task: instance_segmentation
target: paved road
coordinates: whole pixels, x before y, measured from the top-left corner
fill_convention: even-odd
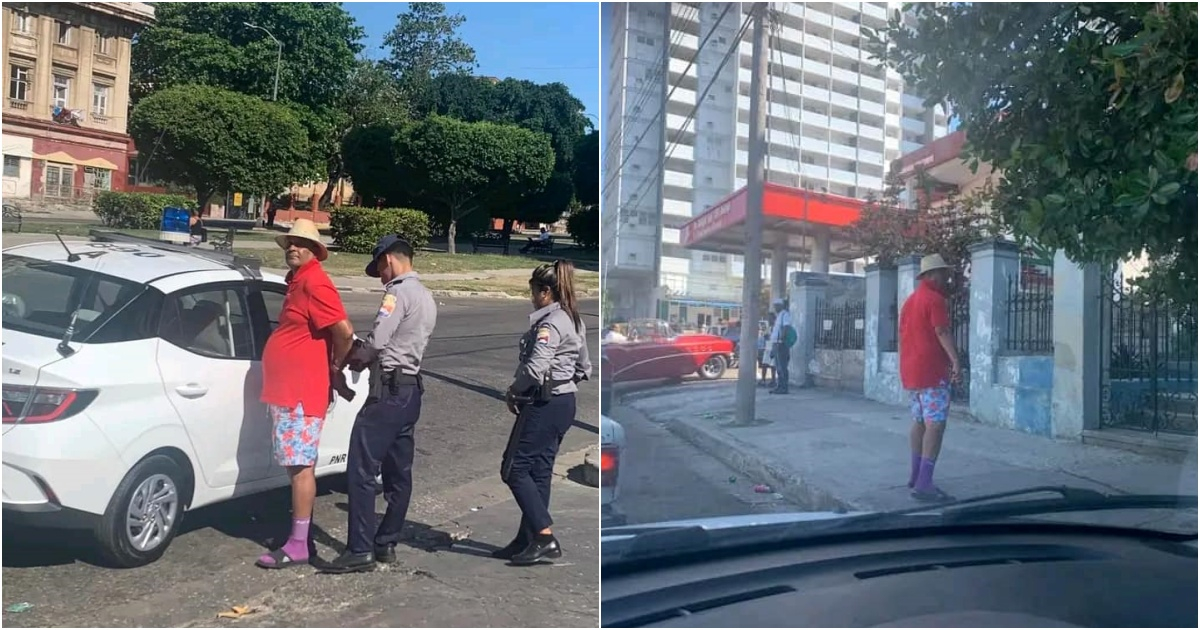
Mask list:
[[[274,492],[189,513],[184,530],[158,564],[131,570],[102,569],[81,539],[3,529],[3,606],[26,602],[34,606],[23,613],[3,613],[3,626],[212,626],[216,613],[235,605],[252,605],[262,611],[236,624],[272,626],[425,626],[594,627],[597,622],[597,492],[566,477],[572,465],[582,464],[582,455],[562,459],[552,506],[567,555],[556,565],[519,569],[477,555],[508,543],[520,517],[496,471],[511,419],[500,398],[514,367],[517,341],[531,307],[524,301],[441,299],[438,328],[426,355],[427,399],[417,433],[414,498],[410,514],[409,547],[401,547],[401,567],[366,576],[314,576],[308,568],[266,573],[251,564],[271,539],[286,537],[289,516],[287,492]],[[315,516],[317,543],[326,558],[342,550],[345,533],[345,500],[336,479],[322,485]],[[596,386],[585,382],[580,398],[577,425],[565,438],[563,453],[577,453],[597,441],[598,396]],[[378,295],[344,294],[357,329],[366,330],[377,307]],[[597,300],[581,303],[590,331],[596,331]],[[526,595],[527,605],[513,598],[514,592]]]
[[[760,512],[777,512],[796,511],[795,507],[770,493],[755,493],[754,488],[758,480],[745,478],[728,467],[668,431],[660,424],[630,406],[616,406],[612,415],[626,431],[626,448],[621,458],[620,483],[617,507],[626,517],[629,524],[651,523],[670,520],[735,515]]]

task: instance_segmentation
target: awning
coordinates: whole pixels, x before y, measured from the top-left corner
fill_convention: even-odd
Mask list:
[[[32,148],[32,138],[13,135],[5,135],[3,142],[3,155],[32,159],[34,156]]]
[[[70,164],[78,166],[91,167],[110,170],[118,170],[118,166],[111,162],[102,158],[94,158],[87,160],[82,160],[75,158],[64,152],[60,151],[44,155],[35,153],[31,156],[49,162]]]
[[[776,245],[785,247],[789,261],[809,260],[818,231],[830,235],[830,264],[863,257],[860,246],[849,238],[848,229],[859,217],[864,202],[857,199],[767,183],[764,187],[763,212],[763,252],[768,258]],[[680,228],[680,244],[688,249],[736,255],[743,255],[748,237],[745,224],[748,196],[748,188],[741,188]]]

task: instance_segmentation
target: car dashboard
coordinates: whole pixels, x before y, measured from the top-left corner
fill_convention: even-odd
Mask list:
[[[976,527],[865,534],[841,539],[720,552],[603,568],[601,627],[1123,627],[1197,627],[1197,549],[1195,539],[1108,529],[1071,527],[1030,529],[1012,526]]]

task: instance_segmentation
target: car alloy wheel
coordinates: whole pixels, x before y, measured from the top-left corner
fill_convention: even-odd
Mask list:
[[[723,375],[726,369],[726,362],[725,358],[719,355],[714,355],[707,359],[700,369],[700,377],[711,380],[719,378]]]
[[[133,492],[127,507],[126,536],[131,547],[140,552],[149,552],[154,550],[170,537],[179,513],[179,492],[173,480],[165,474],[154,474],[142,481]]]

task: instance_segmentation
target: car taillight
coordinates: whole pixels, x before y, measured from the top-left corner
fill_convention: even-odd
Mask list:
[[[606,446],[601,448],[600,467],[600,479],[601,487],[615,487],[617,481],[619,466],[619,450],[614,446]]]
[[[98,392],[94,390],[43,388],[4,384],[2,389],[3,424],[21,423],[26,424],[47,423],[65,419],[77,414],[85,408],[95,399]]]

